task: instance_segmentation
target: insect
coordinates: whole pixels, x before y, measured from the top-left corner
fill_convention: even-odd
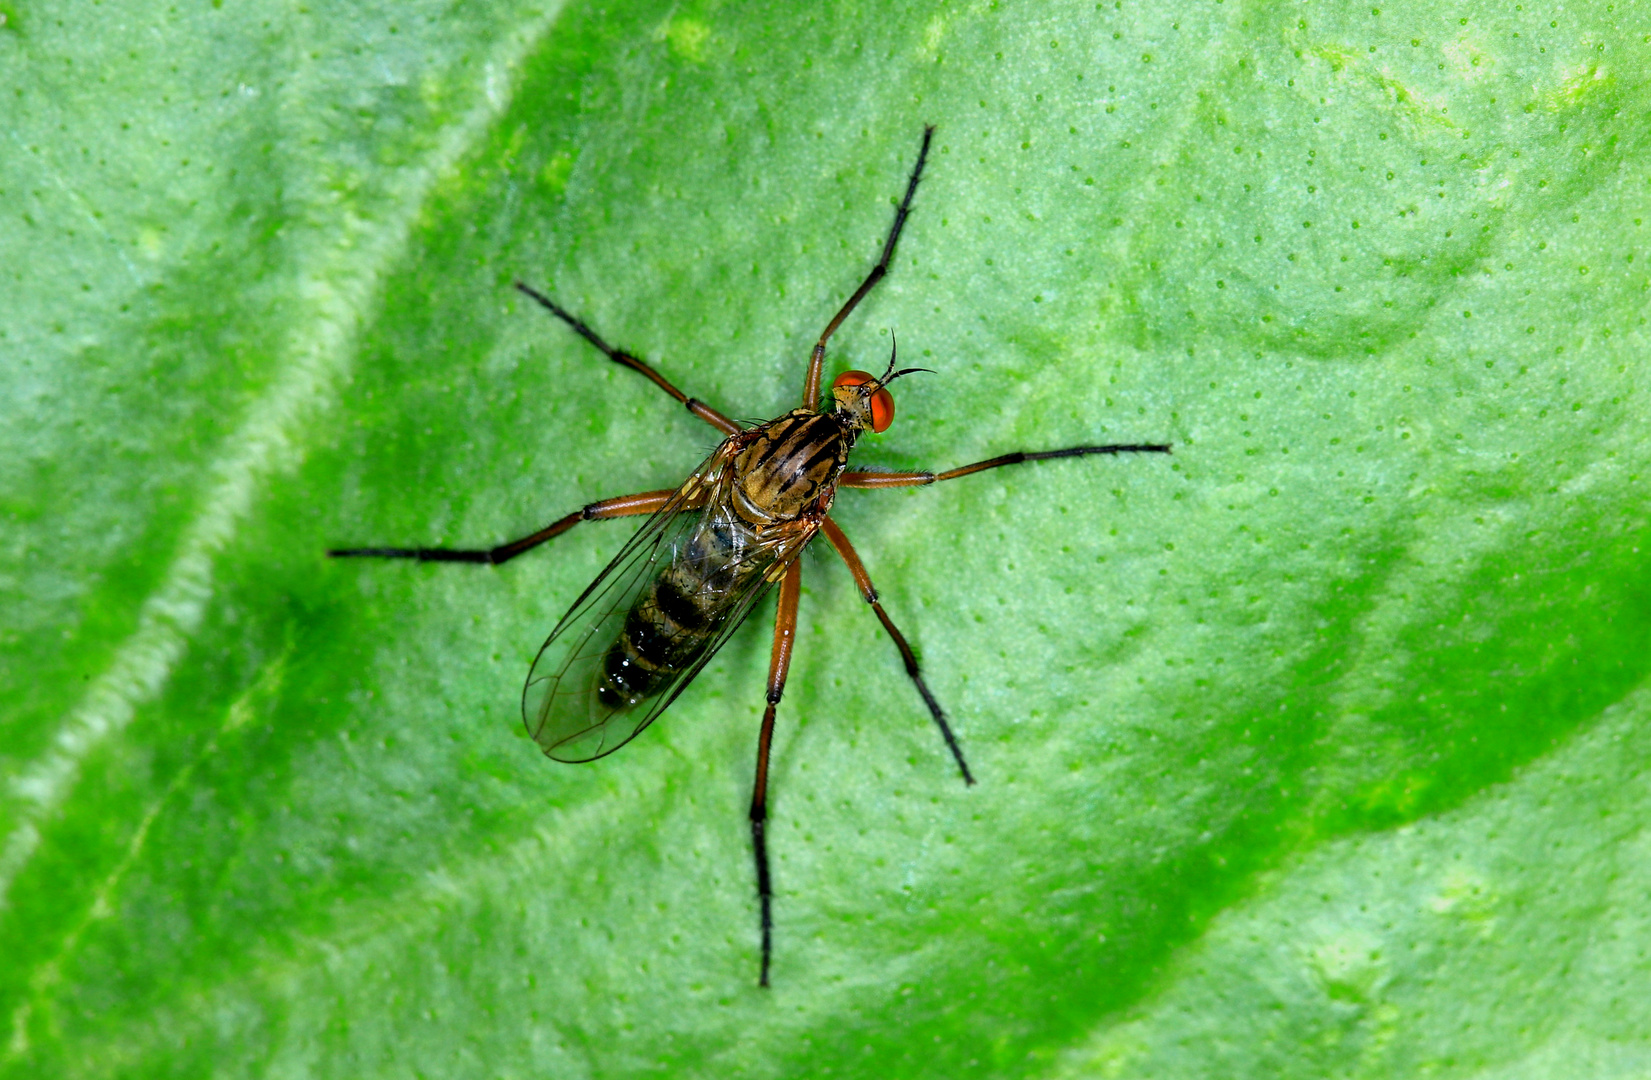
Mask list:
[[[613,752],[634,738],[679,696],[764,597],[777,586],[779,596],[749,816],[760,910],[761,956],[759,986],[768,987],[772,954],[773,892],[765,835],[770,747],[793,651],[801,583],[801,552],[818,534],[840,556],[893,644],[967,785],[975,782],[945,712],[924,680],[916,655],[888,615],[859,555],[829,513],[839,488],[880,489],[927,485],[1026,462],[1081,456],[1171,452],[1169,444],[1118,444],[1011,453],[944,471],[868,472],[847,470],[849,454],[862,435],[885,432],[895,416],[890,383],[924,368],[896,369],[893,353],[882,375],[846,370],[821,394],[823,364],[828,340],[888,271],[926,163],[934,128],[926,125],[917,158],[877,263],[822,331],[807,364],[801,406],[765,423],[744,428],[707,404],[686,395],[640,358],[612,346],[582,321],[544,294],[519,281],[515,286],[613,361],[637,372],[725,437],[679,487],[596,501],[525,537],[488,549],[364,547],[330,550],[328,556],[503,564],[586,521],[649,515],[646,522],[572,605],[541,647],[527,678],[521,705],[527,730],[549,758],[584,763]]]

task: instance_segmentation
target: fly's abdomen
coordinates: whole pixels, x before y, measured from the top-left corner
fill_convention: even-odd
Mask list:
[[[523,717],[527,732],[550,758],[570,762],[590,761],[613,751],[639,733],[681,692],[782,574],[819,526],[814,521],[748,521],[733,504],[730,464],[745,438],[726,440],[667,505],[651,519],[577,600],[540,649],[523,690]]]
[[[597,676],[596,699],[604,709],[627,710],[663,689],[676,674],[692,665],[712,642],[730,613],[729,599],[743,594],[751,576],[761,574],[760,566],[740,560],[745,530],[734,524],[705,522],[670,563],[637,598],[626,617],[621,632],[606,651]]]

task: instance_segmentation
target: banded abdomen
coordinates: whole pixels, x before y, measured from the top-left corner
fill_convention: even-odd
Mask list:
[[[836,477],[846,461],[853,437],[834,416],[797,410],[741,435],[725,481],[727,499],[708,512],[671,561],[636,598],[620,632],[605,653],[597,677],[596,699],[605,709],[627,710],[661,690],[675,675],[693,664],[716,639],[716,633],[733,612],[732,600],[755,588],[774,563],[761,555],[794,522],[812,510],[822,512],[829,507]]]
[[[606,651],[597,674],[596,699],[604,709],[625,710],[661,691],[676,674],[689,667],[717,640],[717,632],[739,607],[731,602],[757,586],[767,567],[767,560],[751,557],[759,543],[751,528],[722,515],[707,515],[688,537],[670,563],[659,572],[633,602],[619,634]]]

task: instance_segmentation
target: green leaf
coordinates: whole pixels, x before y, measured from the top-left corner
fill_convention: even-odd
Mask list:
[[[1393,9],[1268,3],[847,6],[392,4],[1,4],[0,245],[9,301],[0,332],[5,563],[0,571],[0,1065],[8,1075],[1003,1076],[1644,1075],[1648,1060],[1644,851],[1651,582],[1641,550],[1649,452],[1634,406],[1646,346],[1651,91],[1632,8],[1416,3]],[[948,709],[980,783],[965,789],[884,633],[829,550],[805,557],[802,620],[774,749],[775,987],[756,988],[757,914],[746,814],[770,639],[762,610],[660,721],[620,755],[577,768],[546,761],[520,733],[519,688],[541,639],[631,530],[593,522],[502,568],[325,559],[332,545],[487,545],[527,533],[594,499],[678,483],[717,436],[513,291],[516,278],[538,285],[691,393],[742,419],[793,408],[812,341],[873,262],[927,121],[936,144],[890,276],[832,339],[829,366],[876,368],[891,350],[938,373],[901,380],[897,424],[856,450],[857,468],[943,468],[1018,449],[1167,439],[1174,456],[1038,462],[911,491],[842,493],[835,510]]]

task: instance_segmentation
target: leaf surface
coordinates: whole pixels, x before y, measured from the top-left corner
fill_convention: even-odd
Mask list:
[[[0,89],[12,106],[0,160],[8,318],[0,328],[0,491],[7,517],[0,595],[0,1068],[10,1075],[1005,1076],[1642,1075],[1647,1070],[1645,680],[1651,657],[1651,584],[1641,547],[1650,455],[1635,404],[1644,366],[1651,163],[1639,4],[1560,10],[1439,2],[1335,11],[1287,3],[786,6],[365,3],[316,9],[228,0],[216,5],[0,4]],[[912,491],[842,493],[836,512],[954,719],[980,784],[965,790],[885,636],[829,550],[807,557],[799,640],[774,749],[775,989],[760,992],[746,807],[770,636],[760,611],[660,722],[619,755],[584,767],[547,762],[520,733],[519,690],[535,648],[632,527],[591,522],[505,567],[326,561],[332,545],[489,545],[527,533],[594,499],[675,485],[716,434],[519,297],[525,279],[728,415],[762,419],[794,406],[812,340],[873,261],[927,121],[936,147],[891,274],[834,339],[828,365],[878,370],[891,350],[938,373],[901,380],[897,424],[856,450],[857,468],[943,468],[1017,449],[1170,440],[1174,456],[1039,462]]]

